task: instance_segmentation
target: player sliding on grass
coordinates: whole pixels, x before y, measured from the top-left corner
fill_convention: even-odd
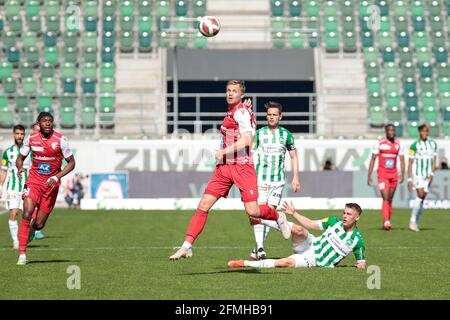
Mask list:
[[[283,212],[293,216],[298,221],[300,225],[288,223],[292,231],[292,245],[294,254],[288,257],[280,259],[267,259],[256,261],[243,260],[229,261],[227,265],[231,268],[251,267],[260,268],[278,268],[333,267],[353,251],[356,259],[356,267],[362,269],[366,268],[364,240],[356,225],[362,213],[361,207],[355,203],[346,203],[342,218],[333,217],[333,216],[319,220],[311,220],[297,213],[293,205],[285,202],[283,205]],[[325,230],[321,236],[315,237],[308,232],[308,229],[319,230]],[[273,222],[262,220],[261,223],[274,228],[278,228]]]
[[[416,191],[417,195],[414,206],[412,209],[409,227],[410,231],[419,231],[418,224],[424,209],[424,202],[432,182],[437,162],[437,144],[434,140],[429,138],[429,129],[428,125],[424,124],[418,127],[420,138],[411,144],[409,152],[408,175],[408,189],[411,193],[414,188]]]
[[[23,161],[32,150],[32,164],[30,172],[23,191],[23,198],[24,204],[23,215],[19,230],[19,249],[20,253],[17,265],[23,265],[27,263],[26,254],[26,249],[28,241],[32,238],[35,230],[40,230],[44,227],[49,215],[54,207],[57,197],[61,178],[73,170],[75,166],[75,160],[66,140],[61,134],[53,130],[53,116],[47,112],[41,112],[38,117],[37,121],[41,131],[33,133],[26,138],[23,146],[17,159],[16,164],[19,176],[21,176],[25,170],[23,166]],[[62,159],[67,160],[67,164],[61,171]],[[38,210],[37,215],[33,219],[33,213],[36,207]]]
[[[291,132],[279,125],[282,118],[282,105],[276,102],[268,102],[266,105],[266,113],[267,125],[256,131],[255,146],[257,149],[255,166],[258,179],[258,203],[261,205],[267,205],[275,209],[280,205],[282,195],[285,183],[285,155],[287,150],[291,159],[293,176],[291,185],[293,193],[300,191],[300,181],[298,171],[298,159],[293,136]],[[256,242],[256,246],[252,251],[250,255],[250,259],[255,260],[263,259],[267,256],[264,247],[264,242],[267,238],[270,228],[261,224],[256,224],[254,227],[254,234]]]
[[[290,236],[290,230],[284,213],[280,213],[266,205],[258,205],[257,201],[258,195],[257,176],[252,162],[251,147],[256,125],[255,117],[249,107],[250,103],[245,105],[241,102],[245,93],[245,83],[241,80],[229,80],[226,87],[226,99],[228,106],[228,111],[222,123],[221,130],[222,137],[221,148],[215,155],[217,162],[215,170],[208,184],[196,211],[189,225],[184,242],[179,250],[169,258],[175,260],[192,257],[192,245],[205,226],[209,210],[220,197],[226,197],[233,183],[239,188],[245,209],[250,218],[259,218],[276,221],[283,235],[287,240]]]
[[[383,201],[382,206],[383,226],[384,230],[391,230],[392,226],[391,221],[393,208],[392,203],[398,182],[402,183],[404,179],[405,165],[404,156],[401,151],[400,142],[396,137],[394,125],[390,124],[385,126],[385,131],[386,137],[379,140],[372,150],[372,156],[369,167],[368,174],[368,185],[372,186],[372,174],[376,158],[378,158],[378,169],[377,171],[378,185]],[[401,173],[399,178],[397,167],[397,158],[400,157]]]

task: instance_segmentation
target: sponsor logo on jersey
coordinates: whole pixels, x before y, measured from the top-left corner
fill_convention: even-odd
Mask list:
[[[58,143],[59,142],[52,142],[52,144],[51,145],[53,150],[56,150]]]
[[[32,151],[37,152],[43,152],[44,150],[45,149],[41,146],[37,147],[39,146],[31,146]]]
[[[391,148],[391,146],[387,144],[381,144],[379,148],[381,149],[379,150],[390,150]]]
[[[46,161],[50,161],[55,160],[55,157],[51,157],[39,156],[35,156],[34,159],[37,160]]]
[[[38,163],[38,172],[39,174],[48,175],[51,173],[51,165],[47,163]]]

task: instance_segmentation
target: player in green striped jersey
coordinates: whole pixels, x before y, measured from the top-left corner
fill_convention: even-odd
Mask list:
[[[293,136],[291,132],[279,125],[282,118],[282,107],[280,103],[270,101],[266,105],[266,113],[267,125],[257,130],[254,141],[255,155],[255,167],[258,179],[258,204],[267,205],[275,209],[279,206],[281,199],[285,182],[285,157],[287,151],[291,159],[292,171],[293,175],[291,185],[293,192],[300,192],[300,182],[298,170],[298,159]],[[261,224],[256,224],[254,227],[254,233],[256,244],[250,255],[250,259],[256,260],[265,258],[264,242],[267,238],[270,228]]]
[[[18,175],[16,165],[16,161],[23,143],[25,135],[25,128],[21,125],[17,125],[13,127],[13,132],[14,144],[3,151],[0,176],[0,199],[1,197],[4,183],[8,177],[6,185],[6,209],[9,210],[9,226],[10,232],[13,242],[13,247],[18,250],[18,222],[17,224],[18,211],[22,209],[22,190],[28,175],[28,170],[25,171],[24,176],[20,177]]]
[[[409,229],[413,231],[419,231],[418,224],[424,209],[424,202],[432,182],[437,162],[437,145],[435,141],[429,138],[429,127],[425,124],[418,127],[420,138],[411,144],[409,152],[408,175],[408,188],[411,193],[414,188],[417,194],[414,205],[412,209],[410,221],[409,225]]]
[[[321,220],[311,220],[297,213],[293,205],[285,202],[283,205],[283,212],[292,216],[297,220],[300,225],[290,223],[292,234],[292,245],[294,254],[288,257],[280,259],[266,259],[257,261],[243,260],[229,261],[227,265],[231,268],[251,267],[258,268],[281,268],[285,267],[292,268],[334,267],[347,256],[353,252],[356,259],[356,267],[362,269],[366,268],[365,251],[365,247],[363,238],[356,225],[362,213],[361,207],[355,203],[347,203],[344,209],[342,218],[330,216]],[[324,230],[321,236],[315,237],[310,234],[308,229],[319,230]],[[262,223],[271,227],[278,228],[272,222],[262,219]]]

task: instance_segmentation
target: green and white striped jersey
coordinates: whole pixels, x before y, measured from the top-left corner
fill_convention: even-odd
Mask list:
[[[279,127],[274,130],[270,130],[268,126],[264,126],[256,131],[255,142],[254,148],[256,149],[256,159],[255,163],[258,181],[269,182],[285,182],[285,157],[286,151],[296,150],[295,149],[294,139],[292,133],[283,127]]]
[[[28,177],[28,170],[25,170],[23,178],[19,178],[17,174],[16,161],[18,157],[21,149],[13,145],[8,148],[4,150],[2,158],[2,164],[1,168],[8,171],[8,176],[6,186],[6,192],[16,192],[21,193],[24,185]],[[24,162],[24,168],[29,170],[30,166],[30,162],[31,156],[30,154]]]
[[[410,147],[409,153],[409,157],[414,159],[413,166],[413,173],[415,177],[429,177],[432,171],[434,157],[437,156],[437,144],[433,139],[428,138],[427,140],[423,141],[420,139],[412,143]]]
[[[320,237],[316,237],[313,246],[317,267],[333,267],[353,251],[357,262],[365,261],[365,247],[363,238],[357,227],[350,232],[346,232],[341,218],[331,216],[321,220],[323,233]]]

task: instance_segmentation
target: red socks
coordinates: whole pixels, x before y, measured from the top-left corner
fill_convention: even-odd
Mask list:
[[[267,205],[259,205],[260,214],[259,218],[267,220],[277,220],[278,218],[278,212],[274,209],[270,207]]]
[[[206,223],[208,215],[208,212],[198,209],[197,209],[196,213],[195,213],[190,222],[186,235],[185,241],[189,242],[190,244],[194,244],[194,242],[198,236],[202,231]]]
[[[390,206],[389,201],[385,200],[383,200],[382,204],[382,208],[383,222],[390,220]]]
[[[22,254],[26,253],[26,248],[27,246],[30,229],[30,221],[28,220],[22,219],[20,224],[19,231],[18,239],[19,241],[19,250],[20,254]]]

